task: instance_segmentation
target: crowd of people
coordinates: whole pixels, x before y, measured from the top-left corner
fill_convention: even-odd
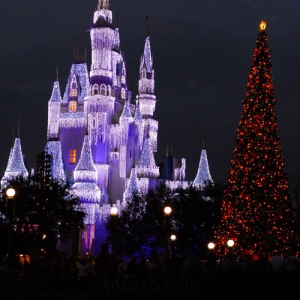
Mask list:
[[[116,255],[107,253],[105,256],[101,255],[93,257],[89,256],[84,257],[68,258],[64,256],[52,258],[34,256],[29,262],[25,260],[20,265],[20,269],[18,275],[18,281],[28,284],[36,282],[40,284],[48,284],[53,281],[56,286],[62,286],[70,288],[78,288],[86,290],[103,290],[121,292],[158,291],[162,293],[170,293],[186,291],[193,293],[199,293],[205,282],[205,276],[213,274],[238,273],[246,272],[250,269],[261,274],[269,272],[299,272],[300,268],[300,263],[298,257],[292,255],[288,257],[284,258],[278,255],[271,258],[261,256],[257,261],[249,263],[244,259],[238,258],[234,256],[229,256],[217,259],[214,255],[208,255],[205,260],[196,259],[191,256],[183,257],[164,255],[160,258],[155,260],[147,260],[143,257],[132,256],[131,258],[117,257]]]

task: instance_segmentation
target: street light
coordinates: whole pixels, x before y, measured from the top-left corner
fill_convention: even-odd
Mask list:
[[[175,255],[175,245],[177,238],[178,237],[174,234],[173,233],[170,237],[171,243],[171,250],[172,256],[174,259]]]
[[[215,246],[216,245],[212,242],[208,243],[208,249],[210,250],[214,250]]]
[[[169,206],[165,206],[163,210],[164,212],[164,225],[165,233],[164,231],[165,237],[165,254],[169,254],[169,241],[170,223],[170,217],[172,210],[173,209]]]
[[[6,199],[8,223],[7,242],[7,253],[10,258],[12,251],[12,234],[11,230],[12,216],[16,215],[15,214],[15,201],[14,197],[16,193],[15,189],[11,188],[8,188],[6,191]]]
[[[115,239],[115,232],[117,225],[118,212],[118,208],[114,206],[112,206],[110,211],[111,221],[111,227],[112,229],[111,234],[112,232],[111,241],[111,251],[112,255],[114,253]]]
[[[227,246],[230,248],[232,248],[234,245],[234,241],[231,239],[230,238],[227,242]]]

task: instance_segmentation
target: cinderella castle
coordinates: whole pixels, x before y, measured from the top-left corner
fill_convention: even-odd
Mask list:
[[[119,30],[113,24],[113,17],[108,0],[99,0],[90,30],[91,46],[91,63],[89,72],[86,59],[76,50],[64,93],[61,94],[59,80],[54,82],[52,93],[48,104],[47,144],[44,151],[52,156],[51,163],[52,178],[69,183],[71,192],[79,197],[82,207],[86,212],[86,231],[82,233],[82,251],[95,248],[103,230],[103,225],[110,213],[111,206],[115,206],[121,211],[134,193],[146,194],[148,190],[156,187],[162,180],[172,189],[179,187],[186,187],[193,184],[201,188],[206,180],[213,181],[210,174],[205,148],[201,153],[198,172],[193,182],[187,182],[185,176],[185,159],[178,161],[172,155],[171,151],[167,150],[165,161],[160,168],[155,161],[154,154],[157,150],[158,121],[153,118],[157,101],[155,94],[155,76],[149,34],[147,34],[140,62],[137,96],[132,100],[132,93],[127,89],[125,57],[121,52]],[[1,181],[3,187],[10,179],[21,175],[27,178],[28,172],[24,163],[20,138],[17,137],[11,150],[6,170]]]

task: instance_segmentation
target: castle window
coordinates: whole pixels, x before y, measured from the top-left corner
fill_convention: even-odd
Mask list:
[[[142,78],[146,78],[146,71],[147,70],[143,69],[142,74]]]
[[[108,95],[111,96],[111,86],[108,86],[107,88],[108,92]]]
[[[77,89],[71,89],[70,92],[70,96],[72,97],[76,97],[77,95]]]
[[[125,99],[125,89],[123,88],[121,88],[121,98],[124,99]]]
[[[106,95],[106,91],[107,91],[106,85],[102,84],[101,83],[100,90],[100,94],[102,95]]]
[[[70,101],[69,104],[69,111],[71,112],[75,112],[77,108],[77,104],[76,101]]]
[[[92,87],[92,95],[96,95],[99,94],[99,88],[98,84],[94,84]]]
[[[76,149],[70,149],[69,152],[69,163],[71,164],[75,164],[76,162]]]

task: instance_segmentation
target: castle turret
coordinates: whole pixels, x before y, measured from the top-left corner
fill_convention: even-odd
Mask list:
[[[51,97],[48,103],[48,123],[47,138],[58,138],[59,132],[59,125],[60,109],[62,101],[60,90],[59,80],[58,82],[58,80],[54,82],[54,84]]]
[[[130,177],[128,181],[128,184],[123,196],[123,200],[125,203],[131,199],[134,194],[139,195],[140,195],[140,190],[138,185],[137,180],[135,169],[136,168],[132,168],[131,171]]]
[[[198,188],[203,189],[206,181],[209,181],[213,183],[212,176],[211,178],[209,167],[206,150],[204,149],[202,149],[200,159],[199,165],[196,177],[194,181],[193,180],[193,185]]]
[[[28,178],[28,172],[25,166],[21,147],[21,142],[20,138],[15,138],[14,146],[13,147],[10,152],[9,158],[6,170],[3,177],[1,181],[1,186],[4,187],[7,183],[9,181],[21,176],[24,178]]]

